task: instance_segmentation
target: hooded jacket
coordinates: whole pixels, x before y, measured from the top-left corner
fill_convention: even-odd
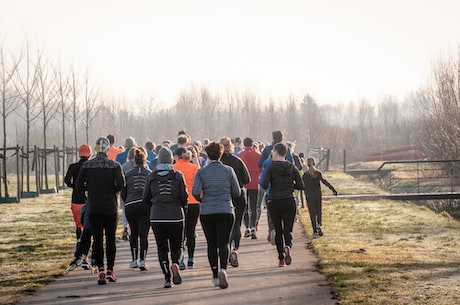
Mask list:
[[[304,186],[302,179],[298,171],[292,163],[285,161],[272,161],[272,163],[267,167],[263,177],[261,185],[263,189],[267,189],[270,185],[269,199],[274,200],[281,199],[294,198],[294,189],[303,190]]]

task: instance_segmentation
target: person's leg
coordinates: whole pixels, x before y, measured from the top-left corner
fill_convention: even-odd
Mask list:
[[[217,223],[216,229],[217,237],[217,246],[219,250],[220,264],[221,269],[227,269],[227,264],[229,257],[229,243],[233,225],[234,225],[235,218],[233,214],[219,214],[219,219],[220,219]]]
[[[217,223],[215,215],[200,215],[200,222],[204,233],[206,238],[208,248],[207,250],[208,260],[213,274],[213,278],[217,278],[218,268],[218,259],[217,242],[217,238],[216,225]]]
[[[146,259],[148,248],[148,235],[150,227],[149,218],[150,211],[150,207],[148,205],[142,204],[141,203],[139,210],[138,229],[139,233],[140,245],[140,260],[143,261]]]
[[[189,267],[193,266],[194,258],[194,254],[196,242],[196,238],[195,234],[196,226],[198,220],[200,208],[199,204],[189,204],[185,223],[186,231],[187,247]]]
[[[171,275],[170,273],[168,253],[168,237],[167,239],[168,233],[165,224],[157,223],[152,223],[151,226],[154,233],[155,239],[157,246],[157,250],[160,267],[161,268],[166,280],[170,279]]]
[[[182,243],[184,232],[184,224],[185,223],[181,222],[170,223],[168,227],[169,234],[169,242],[170,246],[171,258],[172,263],[180,264],[179,263],[179,261],[182,255]]]
[[[293,197],[289,199],[283,200],[282,205],[283,212],[282,213],[283,233],[285,244],[285,245],[290,247],[291,249],[292,247],[292,234],[294,222],[297,208],[296,207],[296,203]]]
[[[104,269],[104,261],[103,238],[103,221],[101,215],[95,214],[88,214],[88,219],[91,230],[93,237],[93,241],[92,256],[95,260],[95,262],[100,271]]]
[[[116,231],[118,220],[118,214],[112,214],[114,215],[109,215],[105,216],[105,224],[106,246],[107,266],[107,270],[113,270],[116,254]]]
[[[275,200],[272,200],[268,202],[267,203],[268,214],[269,214],[275,230],[275,242],[277,249],[278,255],[278,259],[284,259],[283,249],[284,243],[283,238],[282,215],[282,209],[280,209],[280,202]]]
[[[138,235],[138,213],[136,205],[132,204],[125,207],[125,214],[128,222],[131,229],[131,233],[129,237],[130,246],[132,259],[131,267],[135,267],[133,263],[136,262],[136,266],[137,268],[137,263],[139,250]]]
[[[80,257],[77,253],[80,246],[81,241],[81,237],[83,226],[81,222],[80,221],[80,215],[83,204],[79,204],[71,203],[71,210],[75,225],[76,240],[75,251],[74,255],[75,259],[79,259]]]
[[[248,194],[248,205],[250,213],[249,215],[250,217],[250,225],[251,229],[256,229],[258,216],[257,202],[258,198],[258,190],[253,189],[249,189],[247,190]]]
[[[232,227],[231,241],[233,244],[233,248],[236,250],[240,249],[239,248],[240,243],[241,239],[241,224],[243,216],[246,210],[246,205],[247,207],[245,195],[237,198],[233,199],[233,203],[235,207],[235,220],[233,228]]]
[[[313,233],[314,235],[317,231],[317,208],[315,204],[315,200],[306,194],[307,202],[307,206],[309,213],[310,216]]]

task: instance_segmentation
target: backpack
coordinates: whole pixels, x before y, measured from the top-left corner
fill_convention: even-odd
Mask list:
[[[157,171],[153,172],[154,176],[151,181],[150,186],[151,184],[151,189],[153,196],[152,200],[155,202],[169,202],[173,200],[171,199],[179,194],[172,192],[177,192],[179,184],[179,181],[177,177],[177,171],[173,170],[169,170],[168,174],[162,176],[158,175]]]

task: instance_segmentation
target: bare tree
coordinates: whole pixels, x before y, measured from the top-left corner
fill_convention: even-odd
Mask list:
[[[16,58],[12,56],[6,56],[4,48],[4,44],[0,41],[0,92],[1,112],[3,132],[3,145],[2,168],[2,174],[5,192],[5,197],[9,197],[7,178],[7,170],[6,166],[7,152],[7,117],[18,108],[20,104],[17,95],[17,93],[14,87],[14,80],[13,78],[21,61],[21,57]],[[0,197],[1,195],[1,187],[0,189]]]
[[[39,117],[40,113],[38,106],[38,101],[35,97],[38,79],[37,75],[38,71],[36,63],[31,58],[29,41],[27,40],[21,52],[25,56],[17,70],[15,77],[15,85],[25,113],[21,112],[17,114],[25,121],[26,125],[26,182],[27,192],[30,192],[30,170],[31,166],[30,161],[31,132],[31,128]]]
[[[75,67],[72,66],[70,70],[69,83],[70,105],[70,114],[73,130],[73,141],[74,141],[73,145],[75,148],[78,147],[78,122],[82,116],[82,112],[80,110],[80,105],[79,100],[81,89],[81,85],[79,81]],[[76,154],[75,159],[76,161],[77,156]]]
[[[43,124],[43,133],[44,155],[44,176],[46,189],[49,188],[48,180],[47,149],[47,136],[48,126],[50,122],[55,116],[58,110],[57,95],[57,84],[51,69],[49,61],[43,58],[41,54],[38,54],[37,63],[37,75],[38,79],[37,88],[37,99],[41,106],[41,116]]]
[[[102,101],[102,93],[100,89],[90,85],[88,72],[86,72],[84,82],[84,115],[83,122],[85,129],[86,143],[89,143],[89,130],[93,121],[97,116],[100,109],[103,104]]]

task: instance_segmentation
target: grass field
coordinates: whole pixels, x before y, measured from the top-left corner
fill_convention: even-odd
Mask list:
[[[324,236],[311,241],[310,246],[318,254],[320,270],[326,275],[334,293],[341,304],[460,304],[458,289],[460,282],[459,266],[460,262],[460,224],[445,213],[437,214],[426,208],[410,202],[390,201],[364,201],[348,200],[334,197],[323,202],[323,219]],[[0,265],[0,304],[15,304],[26,294],[39,288],[63,272],[73,254],[74,244],[74,227],[70,209],[70,191],[66,190],[55,194],[42,195],[38,198],[24,199],[18,204],[0,204]],[[341,172],[328,172],[324,175],[333,184],[340,194],[379,193],[384,192],[373,184],[354,179]],[[303,209],[299,212],[307,234],[312,233],[307,209]],[[327,196],[331,192],[326,188],[323,193]]]

